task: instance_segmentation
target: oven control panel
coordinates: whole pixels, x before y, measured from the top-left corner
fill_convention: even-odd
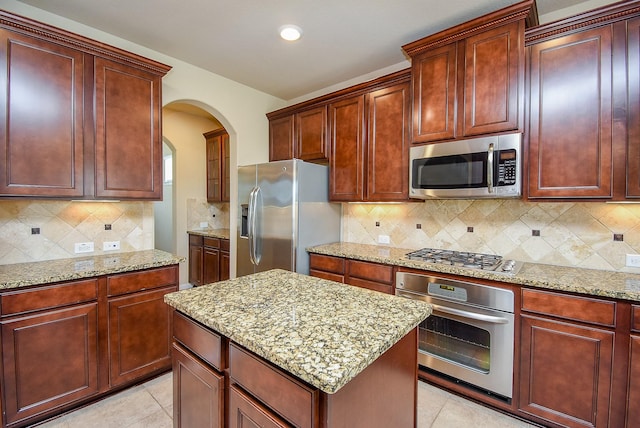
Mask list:
[[[440,284],[436,282],[431,282],[428,286],[428,295],[439,297],[465,302],[467,301],[467,291],[464,287],[459,287],[448,284]]]

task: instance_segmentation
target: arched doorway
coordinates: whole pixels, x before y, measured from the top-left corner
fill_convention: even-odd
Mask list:
[[[167,209],[163,202],[154,207],[154,216],[156,220],[156,229],[160,227],[170,227],[173,231],[172,253],[188,258],[188,238],[187,231],[198,228],[204,223],[215,229],[230,228],[230,203],[211,203],[207,202],[206,181],[206,146],[203,134],[218,129],[224,129],[232,135],[230,127],[224,125],[214,116],[215,110],[198,102],[189,100],[172,102],[163,107],[163,140],[173,146],[172,210]],[[180,283],[183,288],[188,287],[188,261],[180,267]],[[165,232],[156,231],[161,234],[171,235]],[[173,213],[172,223],[168,218]],[[234,158],[231,163],[234,169],[235,162]],[[232,143],[236,139],[231,137]]]

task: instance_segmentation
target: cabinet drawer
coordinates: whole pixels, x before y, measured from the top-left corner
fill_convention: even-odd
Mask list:
[[[361,261],[349,260],[349,277],[354,278],[358,278],[377,282],[391,285],[393,282],[393,267],[386,265]]]
[[[155,288],[176,284],[176,267],[172,266],[168,267],[109,276],[107,279],[107,291],[109,296],[113,296]]]
[[[214,238],[206,237],[204,238],[203,239],[203,245],[206,247],[219,248],[221,247],[221,243],[219,238]]]
[[[273,410],[297,427],[311,427],[317,414],[319,395],[318,390],[307,386],[270,364],[231,342],[230,349],[229,372],[233,382],[237,383]]]
[[[564,319],[611,327],[615,327],[616,302],[584,297],[567,295],[543,291],[522,289],[522,310],[534,313],[558,317]]]
[[[220,246],[221,250],[225,251],[229,251],[230,247],[230,241],[227,239],[221,239],[220,242]]]
[[[224,356],[222,339],[219,335],[195,322],[177,311],[174,311],[173,324],[173,338],[219,371],[226,369],[226,362]]]
[[[312,254],[310,256],[310,269],[318,270],[340,274],[344,274],[345,270],[345,259],[331,256]]]
[[[189,245],[202,246],[203,244],[203,236],[199,235],[197,235],[189,234]]]
[[[349,278],[349,285],[351,285],[376,291],[388,294],[394,294],[394,290],[392,285],[388,284],[383,284],[378,282],[366,280],[358,278],[353,278]]]
[[[329,272],[321,271],[323,270],[318,270],[310,269],[309,274],[311,276],[315,277],[329,280],[341,283],[344,283],[344,276],[342,275]]]
[[[636,332],[640,332],[640,306],[638,305],[632,305],[632,327],[631,325],[632,330]]]
[[[97,279],[89,279],[48,286],[44,286],[27,290],[18,290],[5,293],[0,297],[0,307],[2,316],[12,315],[46,309],[59,307],[86,302],[97,299]]]

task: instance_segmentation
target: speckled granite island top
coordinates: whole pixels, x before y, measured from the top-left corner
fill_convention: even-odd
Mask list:
[[[198,235],[206,237],[218,238],[223,239],[230,239],[230,233],[229,229],[224,229],[202,228],[192,229],[187,231],[188,234]]]
[[[301,379],[329,394],[335,393],[432,313],[431,306],[422,302],[397,297],[282,270],[272,270],[169,294],[164,297],[166,303]]]
[[[343,242],[312,247],[306,250],[311,253],[368,261],[434,272],[448,273],[473,278],[480,278],[533,287],[584,294],[588,295],[608,297],[640,302],[640,274],[636,274],[580,268],[566,267],[532,263],[525,263],[521,270],[515,275],[506,274],[454,266],[405,259],[405,254],[415,250],[400,248]]]
[[[86,278],[171,265],[184,261],[184,257],[179,257],[160,250],[147,250],[141,251],[119,253],[106,255],[23,263],[4,265],[0,265],[0,289],[8,289],[33,285],[51,283]]]

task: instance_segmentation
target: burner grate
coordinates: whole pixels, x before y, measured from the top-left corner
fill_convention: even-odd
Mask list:
[[[427,262],[457,266],[475,269],[506,272],[512,273],[515,262],[511,260],[507,260],[503,262],[502,256],[496,255],[468,252],[440,249],[424,248],[406,254],[407,259]]]

